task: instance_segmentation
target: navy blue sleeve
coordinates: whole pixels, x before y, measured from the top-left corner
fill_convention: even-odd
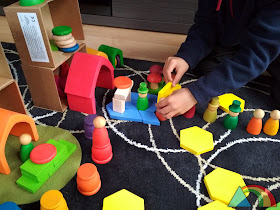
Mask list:
[[[210,53],[213,47],[216,43],[218,34],[217,31],[217,27],[218,19],[216,9],[217,4],[217,0],[199,0],[198,9],[195,15],[194,24],[189,28],[188,35],[185,42],[181,46],[176,56],[183,59],[189,64],[190,68],[194,68],[200,61]]]
[[[220,64],[208,75],[200,78],[195,82],[188,85],[188,87],[198,102],[198,103],[205,104],[212,98],[239,88],[258,76],[264,71],[265,71],[271,62],[276,59],[280,52],[280,3],[278,0],[277,2],[266,6],[261,9],[251,21],[248,28],[243,35],[240,41],[240,49],[232,59],[226,59]],[[280,68],[279,73],[280,75]]]

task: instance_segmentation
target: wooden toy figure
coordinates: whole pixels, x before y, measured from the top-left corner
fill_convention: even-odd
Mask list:
[[[89,115],[84,118],[84,133],[86,138],[88,139],[92,139],[92,134],[94,129],[93,120],[98,116],[94,114],[91,115]]]
[[[30,156],[30,154],[34,147],[32,143],[31,144],[32,138],[29,134],[24,133],[26,134],[22,134],[19,138],[20,144],[21,142],[20,153],[20,158],[22,162],[24,162],[28,160]]]
[[[262,120],[265,114],[263,110],[261,109],[256,109],[254,112],[253,117],[249,122],[247,126],[247,132],[253,135],[259,135],[261,133],[262,127]]]
[[[279,127],[280,112],[279,110],[275,110],[271,112],[270,117],[266,122],[263,129],[263,132],[267,134],[267,135],[274,136],[278,133]]]
[[[86,196],[90,196],[95,194],[100,190],[101,186],[101,182],[99,173],[95,165],[91,163],[86,163],[82,165],[81,165],[78,170],[77,173],[77,185],[78,191],[82,194]]]
[[[238,116],[241,110],[241,102],[237,100],[234,100],[232,104],[232,105],[229,106],[229,113],[226,117],[224,121],[224,127],[228,129],[232,130],[236,129],[238,122]]]
[[[217,97],[213,97],[215,98],[212,98],[208,105],[208,107],[204,113],[203,118],[206,122],[211,123],[215,122],[217,118],[217,110],[219,106],[219,98]]]
[[[66,201],[61,192],[57,190],[50,190],[46,192],[42,195],[42,196],[40,200],[40,210],[67,210],[69,209],[67,205]]]
[[[148,91],[149,91],[147,87],[147,84],[145,82],[141,82],[139,87],[137,91],[139,96],[137,100],[137,109],[140,110],[144,111],[148,108],[149,104],[147,96]]]
[[[94,128],[92,136],[92,159],[95,163],[100,164],[105,164],[109,162],[112,158],[113,154],[112,152],[112,148],[109,137],[108,132],[105,126],[106,125],[106,121],[104,117],[100,116],[99,116],[94,119],[93,124],[94,124]]]
[[[155,90],[159,88],[159,84],[162,80],[162,76],[160,74],[154,73],[150,73],[147,78],[147,79],[150,83],[150,88]]]
[[[194,115],[196,110],[196,106],[195,104],[192,108],[183,114],[184,117],[189,119],[194,117]]]

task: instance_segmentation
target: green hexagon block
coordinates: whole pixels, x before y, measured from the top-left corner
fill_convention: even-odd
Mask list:
[[[103,206],[102,210],[144,210],[144,199],[132,193],[125,189],[123,189],[111,195],[104,198],[103,202]]]
[[[209,195],[212,200],[218,200],[222,202],[228,206],[230,202],[234,196],[238,188],[239,187],[243,188],[242,187],[246,186],[246,185],[241,175],[237,173],[221,168],[216,168],[215,170],[205,176],[204,181],[205,184]],[[244,193],[247,197],[250,193]]]
[[[180,147],[196,155],[200,154],[205,153],[214,149],[213,134],[196,126],[194,126],[180,131]]]

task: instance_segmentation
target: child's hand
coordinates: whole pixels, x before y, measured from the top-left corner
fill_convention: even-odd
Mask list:
[[[163,69],[163,73],[166,84],[168,82],[172,82],[172,83],[173,88],[179,82],[182,77],[187,71],[189,68],[189,64],[183,59],[179,57],[169,57],[166,61],[164,66]],[[172,73],[175,68],[176,75],[173,81],[171,74]]]
[[[169,119],[176,115],[180,115],[183,114],[193,107],[197,102],[196,100],[188,88],[183,88],[173,92],[171,95],[164,99],[160,101],[155,105],[157,109],[157,113],[158,112],[164,117],[168,119]]]

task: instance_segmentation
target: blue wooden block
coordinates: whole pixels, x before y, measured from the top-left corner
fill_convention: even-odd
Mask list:
[[[154,113],[157,109],[155,106],[156,101],[151,100],[151,102],[149,98],[149,100],[149,106],[147,110],[145,110],[145,112],[149,112]]]
[[[125,105],[125,110],[128,109],[132,109],[137,110],[136,103],[135,101],[130,101],[132,102],[126,102]]]
[[[21,210],[21,208],[19,208],[17,204],[13,202],[6,202],[0,205],[0,210]]]
[[[143,123],[148,124],[160,126],[160,122],[156,116],[155,113],[144,111],[139,111],[140,114],[143,120]]]
[[[107,111],[112,119],[123,120],[138,122],[143,122],[142,118],[138,110],[136,109],[126,109],[124,113],[120,113],[113,111],[113,104],[112,102],[106,105]]]
[[[131,92],[131,101],[137,102],[138,97],[138,93],[136,92]]]
[[[149,94],[147,96],[149,100],[149,102],[152,101],[150,102],[156,103],[157,101],[157,95]]]
[[[75,52],[77,49],[78,51],[79,46],[77,43],[76,45],[70,48],[59,48],[59,50],[66,53]]]

